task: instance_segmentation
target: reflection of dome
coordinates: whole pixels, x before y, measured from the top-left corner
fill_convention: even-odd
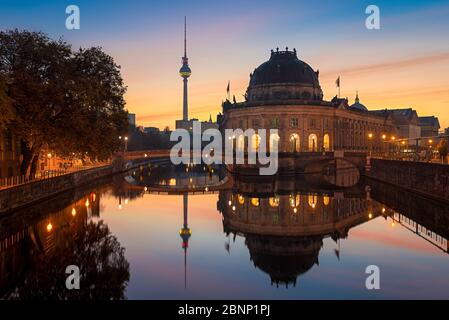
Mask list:
[[[367,107],[360,103],[359,97],[358,96],[358,92],[356,95],[355,102],[354,104],[350,106],[350,110],[351,109],[359,111],[368,111]]]
[[[287,51],[272,51],[270,59],[258,67],[251,76],[247,94],[250,101],[259,100],[278,100],[285,99],[316,100],[322,100],[323,94],[321,90],[318,78],[318,71],[316,72],[306,63],[298,59],[296,51]]]
[[[296,286],[297,277],[305,273],[312,268],[314,264],[318,264],[318,255],[322,245],[322,237],[310,238],[307,237],[303,238],[267,237],[252,235],[246,235],[246,244],[250,252],[251,259],[256,267],[269,275],[273,284],[280,285],[284,284],[287,286],[291,283]]]

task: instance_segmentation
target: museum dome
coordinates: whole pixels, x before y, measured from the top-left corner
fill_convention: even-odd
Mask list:
[[[356,96],[355,101],[356,102],[349,107],[349,108],[353,110],[360,111],[368,111],[368,108],[364,105],[360,103],[360,100],[357,92]]]
[[[250,85],[256,85],[280,83],[296,83],[309,84],[313,86],[319,86],[319,83],[317,73],[306,63],[298,59],[296,50],[292,51],[272,51],[270,59],[256,68],[251,77],[250,81]]]
[[[287,100],[291,99],[304,100],[322,100],[323,94],[321,90],[318,78],[319,72],[313,70],[311,66],[297,58],[297,50],[289,51],[287,47],[285,51],[272,50],[270,59],[255,69],[250,75],[250,80],[247,92],[247,100],[251,101],[272,100]]]

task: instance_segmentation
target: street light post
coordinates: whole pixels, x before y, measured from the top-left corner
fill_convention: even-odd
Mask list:
[[[396,141],[396,137],[394,136],[391,137],[392,142],[393,152],[393,159],[395,159],[396,146],[395,141]]]
[[[373,133],[369,133],[368,135],[369,141],[369,149],[370,147],[369,154],[371,158],[372,156],[373,143],[372,141],[373,137]]]
[[[126,156],[127,147],[128,141],[129,140],[127,136],[124,137],[120,136],[119,135],[119,140],[122,140],[120,141],[124,140],[124,144],[123,155]]]

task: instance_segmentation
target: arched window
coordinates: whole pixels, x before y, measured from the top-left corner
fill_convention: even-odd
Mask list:
[[[330,197],[328,196],[323,196],[323,203],[326,207],[327,206],[330,204]]]
[[[278,134],[274,133],[276,134],[270,134],[269,147],[269,149],[270,153],[275,151],[274,146],[275,143],[277,146],[276,151],[280,150],[279,149],[279,142],[280,138]]]
[[[323,146],[325,151],[329,151],[330,149],[330,139],[329,134],[325,134],[323,138]]]
[[[256,207],[259,207],[260,203],[259,198],[251,198],[251,204]]]
[[[244,151],[245,149],[245,136],[243,135],[239,135],[237,139],[237,146],[240,151]]]
[[[300,139],[299,135],[295,133],[290,135],[290,151],[293,152],[300,152]]]
[[[254,134],[252,137],[251,144],[252,145],[251,148],[252,148],[251,150],[252,152],[256,152],[259,151],[260,143],[261,139],[259,135],[258,134]]]
[[[317,150],[317,145],[318,147],[317,140],[317,135],[315,134],[310,134],[309,137],[308,141],[309,143],[309,151],[314,152],[318,151]]]

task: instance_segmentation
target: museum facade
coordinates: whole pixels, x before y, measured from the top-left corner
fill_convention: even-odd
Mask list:
[[[240,136],[236,137],[235,148],[244,148],[247,152],[250,147],[256,150],[260,147],[261,139],[257,132],[261,129],[278,129],[278,134],[273,134],[265,140],[269,151],[274,140],[278,140],[278,149],[280,153],[321,152],[325,151],[384,152],[388,147],[387,140],[395,136],[395,127],[390,119],[370,112],[359,101],[358,97],[353,105],[348,105],[348,100],[335,97],[330,101],[325,101],[319,81],[319,71],[315,71],[306,63],[298,59],[296,50],[289,51],[287,47],[286,51],[272,50],[270,59],[258,67],[250,75],[250,81],[245,96],[245,102],[231,102],[227,100],[222,104],[221,129],[255,129],[255,134],[251,137]]]

